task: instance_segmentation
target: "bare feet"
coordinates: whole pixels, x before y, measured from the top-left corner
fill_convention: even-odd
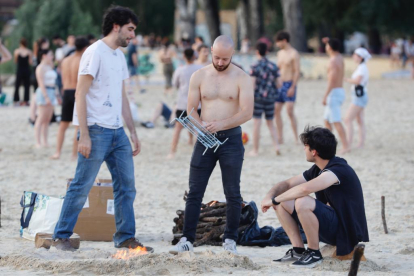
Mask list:
[[[282,137],[278,137],[278,141],[279,145],[284,143],[283,138]]]
[[[174,153],[171,153],[167,155],[166,159],[169,160],[174,159],[175,155]]]
[[[50,156],[50,159],[54,160],[58,160],[60,157],[60,153],[55,153],[54,155]]]
[[[258,155],[258,151],[253,150],[249,152],[248,155],[248,156],[253,157],[259,156]]]
[[[356,148],[356,149],[360,149],[364,148],[364,144],[359,144]]]

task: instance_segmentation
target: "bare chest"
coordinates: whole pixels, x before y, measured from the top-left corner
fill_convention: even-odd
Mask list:
[[[211,100],[234,101],[238,101],[239,95],[239,87],[236,79],[229,77],[213,77],[209,78],[205,78],[202,82],[200,88],[201,100]]]

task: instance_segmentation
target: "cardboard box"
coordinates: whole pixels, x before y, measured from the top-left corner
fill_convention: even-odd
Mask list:
[[[111,179],[97,179],[91,189],[86,202],[79,216],[73,232],[78,234],[83,241],[113,241],[113,235],[116,231],[114,211],[113,188]],[[72,180],[73,179],[68,179],[68,188]]]

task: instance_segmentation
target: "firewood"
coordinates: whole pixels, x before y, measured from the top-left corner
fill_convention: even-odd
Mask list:
[[[381,213],[383,225],[384,230],[385,234],[388,234],[387,223],[386,224],[385,211],[385,197],[383,196],[381,196]]]
[[[214,228],[210,227],[202,227],[204,228],[200,228],[196,229],[196,233],[198,233],[202,234],[208,232],[209,232]]]
[[[206,217],[199,220],[202,220],[200,221],[207,222],[213,222],[215,223],[220,222],[227,217]]]
[[[208,241],[210,241],[219,238],[219,237],[224,230],[225,229],[225,225],[221,225],[221,226],[213,228],[209,233],[202,235],[202,238],[199,240],[193,243],[194,247],[196,247],[204,244]]]
[[[206,212],[200,214],[199,218],[201,219],[205,217],[215,217],[223,215],[227,214],[226,213],[226,208],[220,208],[218,209],[214,209],[210,211]]]
[[[213,226],[213,223],[209,222],[207,223],[199,222],[197,225],[197,229],[200,228],[209,227]]]
[[[185,213],[185,211],[181,210],[177,210],[176,213],[178,216],[184,215]]]
[[[221,208],[225,208],[227,205],[227,203],[217,203],[212,206],[208,206],[210,205],[206,204],[206,207],[202,209],[201,208],[201,213],[207,212],[211,210]]]

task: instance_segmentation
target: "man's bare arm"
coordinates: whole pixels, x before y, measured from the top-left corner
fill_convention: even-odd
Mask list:
[[[90,151],[92,146],[87,123],[87,110],[86,95],[88,92],[94,78],[90,75],[81,75],[78,80],[75,97],[76,103],[76,109],[78,118],[80,134],[78,145],[78,152],[84,156],[85,158],[89,158]]]
[[[300,57],[298,53],[296,52],[295,51],[293,62],[293,69],[294,73],[293,74],[292,87],[294,88],[296,87],[300,77]]]
[[[336,183],[338,183],[338,179],[335,174],[330,171],[326,171],[317,177],[307,182],[296,186],[277,196],[275,199],[278,202],[282,202],[292,200],[309,195],[309,194],[323,190]]]
[[[61,70],[62,82],[64,88],[66,86],[64,85],[70,82],[70,75],[68,63],[68,58],[66,58],[62,60],[61,66]]]
[[[337,66],[335,66],[335,63],[331,60],[329,64],[328,71],[328,86],[326,91],[324,95],[324,102],[325,102],[330,92],[334,87],[333,81],[334,83],[334,77],[337,73]]]
[[[199,105],[201,96],[200,93],[201,73],[197,71],[191,76],[191,77],[189,85],[188,100],[187,107],[187,114],[191,114],[190,113],[193,109],[197,110]],[[201,124],[201,119],[198,114],[197,112],[194,112],[190,115],[195,119]]]
[[[129,101],[126,94],[125,89],[124,83],[123,82],[122,89],[122,115],[124,120],[131,135],[134,134],[136,134],[136,131],[132,116],[130,108]]]
[[[254,100],[254,93],[253,84],[250,77],[249,78],[247,74],[243,73],[243,75],[239,76],[239,104],[240,108],[238,113],[227,119],[216,122],[211,122],[207,123],[206,127],[209,131],[214,133],[218,131],[230,129],[239,126],[252,118],[253,114]]]

